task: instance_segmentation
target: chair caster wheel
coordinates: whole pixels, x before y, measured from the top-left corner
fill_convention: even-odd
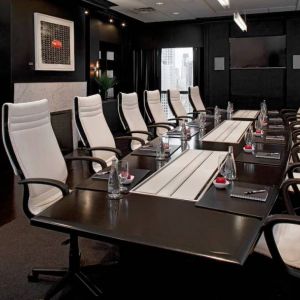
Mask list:
[[[39,282],[39,279],[37,274],[32,274],[32,273],[28,275],[27,278],[29,282]]]

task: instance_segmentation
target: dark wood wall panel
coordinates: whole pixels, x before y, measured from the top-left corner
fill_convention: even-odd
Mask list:
[[[10,53],[11,51],[10,42],[11,38],[10,33],[10,28],[11,24],[10,22],[11,4],[11,0],[1,0],[0,3],[0,74],[1,88],[0,107],[2,104],[11,100],[11,57]],[[6,157],[6,154],[2,142],[0,144],[0,165],[1,171],[9,167],[9,163]],[[0,114],[0,122],[2,122],[2,114]],[[2,131],[0,134],[1,141],[2,141]]]
[[[300,18],[294,18],[287,21],[287,46],[288,44],[287,51],[287,77],[286,81],[287,93],[287,105],[290,107],[300,108],[300,83],[299,85],[300,77],[300,69],[293,69],[293,55],[300,55]]]
[[[85,19],[84,10],[76,4],[71,5],[67,2],[54,0],[28,0],[24,1],[18,0],[12,0],[12,12],[11,16],[12,42],[11,52],[12,58],[12,82],[39,82],[62,81],[85,81]],[[74,21],[75,39],[75,71],[68,72],[48,71],[35,71],[33,66],[28,64],[34,62],[34,12],[37,12]]]
[[[206,37],[205,50],[205,64],[206,72],[205,81],[207,81],[205,92],[205,98],[209,105],[218,105],[221,107],[225,107],[227,102],[230,96],[230,83],[229,60],[229,23],[213,23],[205,26]],[[215,71],[215,57],[223,57],[225,61],[225,70],[221,71]]]

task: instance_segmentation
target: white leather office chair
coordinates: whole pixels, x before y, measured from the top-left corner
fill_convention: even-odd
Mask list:
[[[271,215],[266,220],[263,226],[263,232],[255,248],[255,252],[259,253],[266,256],[271,257],[278,268],[295,277],[300,278],[300,218],[290,196],[289,187],[294,185],[295,187],[300,183],[300,179],[287,179],[282,183],[281,188],[282,194],[286,209],[288,214]],[[299,163],[289,168],[287,172],[293,172],[294,168],[300,166]]]
[[[211,114],[214,110],[214,108],[205,108],[200,93],[198,85],[193,87],[189,87],[188,92],[189,100],[193,108],[194,113],[204,112],[209,113]]]
[[[130,94],[123,93],[119,93],[118,98],[118,111],[120,118],[122,124],[124,129],[133,136],[143,139],[146,144],[149,138],[153,138],[153,134],[148,131],[149,128],[159,128],[157,127],[163,128],[169,130],[170,128],[169,126],[157,124],[146,125],[145,121],[142,116],[139,107],[137,93],[128,93]],[[140,147],[141,143],[136,141],[132,141],[131,145],[132,151]]]
[[[69,194],[70,190],[66,184],[66,180],[68,175],[67,167],[51,125],[47,99],[43,100],[19,104],[5,103],[2,108],[2,133],[3,141],[6,151],[15,174],[21,178],[20,184],[24,184],[23,201],[23,209],[28,218],[32,217]],[[49,299],[61,289],[64,284],[75,277],[85,286],[88,287],[97,294],[99,290],[90,284],[71,263],[79,264],[80,258],[78,250],[78,238],[76,234],[70,234],[70,264],[69,269],[33,269],[28,279],[35,282],[40,274],[46,275],[65,276],[58,284],[48,291],[45,299]],[[98,162],[103,168],[107,167],[105,161],[98,159],[82,156],[84,157],[72,157],[67,160],[85,160],[91,162]]]
[[[90,153],[91,156],[100,158],[104,160],[108,166],[110,166],[113,158],[118,157],[118,158],[122,157],[122,152],[116,148],[116,140],[134,140],[143,144],[143,140],[137,137],[127,136],[118,137],[114,138],[104,116],[102,105],[102,100],[99,94],[86,97],[76,97],[74,101],[75,119],[77,128],[82,141],[86,148]],[[100,168],[99,164],[94,164],[94,170],[97,172]]]
[[[295,277],[300,278],[300,216],[282,215],[272,215],[266,219],[263,229],[264,230],[255,248],[256,252],[272,258],[279,269]]]
[[[167,119],[165,114],[161,103],[161,99],[159,90],[152,90],[154,91],[145,90],[144,93],[144,106],[148,119],[151,124],[158,124],[170,126],[174,128],[177,125],[168,121],[176,121],[179,119],[177,118]],[[156,131],[157,135],[161,135],[167,132],[168,130],[164,128],[157,128]]]
[[[193,119],[193,117],[189,116],[184,107],[181,101],[180,94],[179,90],[173,89],[169,89],[167,92],[168,103],[171,110],[174,116],[177,118],[185,119],[185,120],[189,119]]]

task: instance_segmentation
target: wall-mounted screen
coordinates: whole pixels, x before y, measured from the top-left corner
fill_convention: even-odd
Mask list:
[[[230,38],[230,49],[231,69],[239,68],[237,69],[246,68],[265,68],[286,67],[286,36],[266,36],[264,37],[258,37],[236,38]]]

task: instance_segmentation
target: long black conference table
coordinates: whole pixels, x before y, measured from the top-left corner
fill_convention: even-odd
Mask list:
[[[282,131],[286,136],[286,143],[261,143],[260,147],[276,152],[281,151],[283,154],[279,164],[270,164],[262,162],[244,162],[242,158],[236,162],[237,168],[237,182],[242,182],[272,186],[272,194],[265,203],[238,199],[234,202],[230,201],[226,190],[216,190],[212,185],[203,196],[204,201],[202,206],[196,206],[194,201],[189,201],[130,193],[125,195],[119,200],[108,200],[106,190],[107,183],[89,178],[78,186],[72,193],[31,219],[32,225],[66,233],[98,240],[136,245],[165,250],[239,265],[243,265],[254,248],[261,232],[261,226],[273,207],[278,194],[278,186],[282,181],[287,160],[288,144],[288,132]],[[165,163],[156,161],[155,157],[135,155],[131,153],[124,159],[129,162],[131,170],[140,169],[147,169],[151,175]],[[198,131],[188,142],[183,142],[179,139],[174,138],[170,139],[170,144],[180,146],[169,159],[170,162],[187,149],[206,149],[201,137]],[[207,132],[211,129],[213,125],[207,125]]]

